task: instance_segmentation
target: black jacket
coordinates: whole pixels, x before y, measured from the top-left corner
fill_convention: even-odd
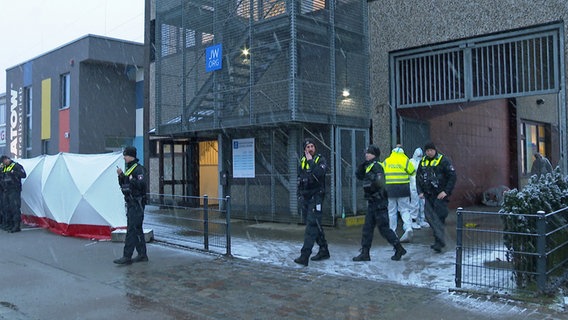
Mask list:
[[[3,166],[3,169],[1,171],[1,177],[0,181],[1,181],[2,190],[9,191],[21,191],[22,187],[21,179],[26,178],[27,175],[23,166],[16,162],[12,161],[8,166]]]
[[[142,165],[138,163],[140,159],[136,159],[126,164],[125,171],[118,176],[118,181],[126,201],[132,200],[136,200],[145,199],[147,191],[147,182],[146,169]]]
[[[311,160],[307,160],[304,155],[301,157],[298,169],[298,191],[299,195],[305,195],[319,193],[325,193],[325,177],[327,169],[327,163],[325,158],[321,154],[316,154]]]
[[[452,192],[455,186],[457,177],[455,170],[450,160],[445,156],[437,152],[434,158],[430,159],[426,156],[423,157],[418,168],[416,178],[418,194],[423,193],[427,195],[437,195],[443,191],[449,196]]]
[[[371,161],[366,161],[359,165],[355,173],[357,178],[358,179],[363,181],[363,187],[365,194],[365,198],[369,200],[377,200],[380,202],[380,206],[386,207],[388,204],[388,195],[386,189],[384,169],[381,163],[375,160]]]

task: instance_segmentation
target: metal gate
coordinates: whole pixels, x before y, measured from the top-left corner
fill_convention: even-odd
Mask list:
[[[356,192],[362,188],[360,182],[358,182],[355,176],[355,171],[358,165],[364,158],[364,151],[368,140],[368,134],[367,130],[347,128],[338,128],[336,132],[337,149],[336,156],[336,176],[338,180],[336,192],[336,211],[338,215],[352,216],[362,212],[366,207],[366,202],[362,196],[362,192]]]
[[[413,156],[414,150],[419,147],[422,148],[426,143],[430,141],[430,131],[428,122],[424,121],[417,120],[409,118],[401,117],[400,122],[400,134],[404,149],[406,153],[409,158]]]
[[[488,35],[401,51],[390,55],[390,69],[393,70],[390,77],[391,104],[396,109],[442,105],[487,100],[549,94],[559,94],[560,117],[559,122],[561,132],[566,132],[565,90],[561,88],[564,75],[564,61],[563,26],[561,22],[519,30]],[[396,140],[396,117],[391,117],[392,137]],[[566,136],[559,136],[561,150],[566,150]]]
[[[392,66],[395,71],[391,83],[398,84],[394,91],[396,108],[404,108],[482,100],[554,93],[560,91],[560,49],[559,30],[557,26],[546,26],[538,28],[512,32],[508,34],[494,35],[470,39],[403,52],[392,56]]]

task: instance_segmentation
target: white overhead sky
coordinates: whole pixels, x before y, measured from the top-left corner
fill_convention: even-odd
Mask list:
[[[75,40],[89,34],[104,36],[143,43],[144,39],[144,0],[0,0],[0,39],[1,43],[0,50],[0,93],[4,93],[6,89],[6,69],[13,67]]]

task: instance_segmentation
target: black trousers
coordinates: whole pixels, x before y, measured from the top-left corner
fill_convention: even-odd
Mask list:
[[[127,218],[127,230],[123,254],[124,257],[131,258],[135,249],[140,256],[147,256],[146,248],[146,244],[143,230],[144,210],[144,206],[141,200],[136,200],[132,199],[126,202]]]
[[[362,232],[362,237],[361,244],[362,248],[370,249],[373,238],[375,225],[378,229],[380,235],[388,241],[393,246],[399,243],[399,239],[392,229],[390,229],[389,224],[388,207],[381,207],[378,200],[370,199],[368,202],[368,207]]]
[[[303,196],[302,203],[302,213],[305,218],[306,216],[306,225],[304,235],[304,242],[301,251],[301,255],[311,255],[314,243],[318,243],[319,247],[327,248],[327,243],[323,229],[321,226],[322,220],[322,204],[324,196],[323,194],[318,192],[314,194]]]
[[[12,229],[19,228],[21,221],[21,191],[14,189],[4,191],[2,196],[3,218],[3,223],[7,228]]]
[[[425,195],[425,215],[426,221],[430,224],[435,240],[435,242],[445,247],[445,221],[449,213],[448,206],[448,200],[444,199],[437,199],[437,195]]]

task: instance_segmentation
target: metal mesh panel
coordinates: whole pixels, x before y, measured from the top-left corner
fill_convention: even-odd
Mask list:
[[[286,150],[301,148],[301,141],[305,137],[309,137],[315,140],[317,145],[317,152],[322,154],[327,159],[328,165],[332,163],[330,145],[330,135],[329,128],[318,130],[304,130],[302,136],[297,140],[290,137],[297,136],[297,129],[290,129],[281,128],[268,130],[258,130],[254,132],[255,137],[255,159],[257,163],[255,177],[244,179],[233,178],[231,183],[232,213],[233,217],[250,220],[263,221],[290,222],[302,222],[302,218],[298,211],[291,206],[290,200],[291,196],[296,198],[297,172],[291,172],[290,160],[296,168],[301,150],[288,154]],[[331,180],[332,172],[328,172],[326,184],[327,194],[324,200],[324,216],[323,220],[326,225],[334,225],[334,219],[332,215],[331,197]],[[251,136],[253,132],[242,132],[243,136]]]
[[[339,131],[340,146],[338,151],[340,172],[338,174],[341,180],[339,194],[341,201],[342,207],[337,209],[343,215],[348,216],[352,216],[366,213],[367,207],[367,202],[364,198],[364,192],[362,192],[362,182],[356,178],[355,173],[357,167],[364,158],[364,151],[368,140],[366,131],[360,130],[345,129],[341,128]]]
[[[468,289],[499,291],[509,293],[529,291],[546,291],[559,285],[559,280],[566,276],[565,266],[568,262],[568,244],[564,239],[568,227],[565,223],[568,213],[566,208],[547,214],[520,214],[497,212],[469,211],[459,208],[457,212],[456,275],[456,286]],[[525,231],[510,231],[505,228],[504,223],[512,223],[526,225]]]
[[[366,93],[368,89],[366,81],[361,81],[362,76],[366,74],[366,64],[362,63],[351,63],[354,61],[363,61],[367,58],[362,54],[343,50],[339,50],[336,55],[336,111],[338,115],[349,116],[359,116],[368,114],[368,110],[364,107],[365,103]]]
[[[349,121],[354,115],[365,120],[368,112],[368,76],[361,77],[360,71],[366,72],[367,52],[364,42],[366,4],[358,0],[345,0],[334,3],[322,0],[282,0],[180,1],[156,0],[156,109],[157,133],[180,133],[193,131],[296,121],[305,121],[332,124],[337,122],[337,116],[349,115]],[[222,69],[211,72],[205,72],[206,58],[205,51],[208,46],[222,44]],[[344,78],[353,83],[352,103],[337,113],[337,86],[344,87]],[[349,55],[349,68],[344,68],[340,75],[336,76],[335,64],[337,54]],[[295,8],[294,20],[290,18],[290,8]],[[322,117],[309,119],[314,112]],[[358,90],[355,83],[363,83]]]
[[[365,9],[360,3],[364,1],[352,0],[337,0],[335,6],[335,23],[336,27],[341,29],[348,30],[352,31],[360,35],[364,34],[364,20],[362,17],[366,14]]]

